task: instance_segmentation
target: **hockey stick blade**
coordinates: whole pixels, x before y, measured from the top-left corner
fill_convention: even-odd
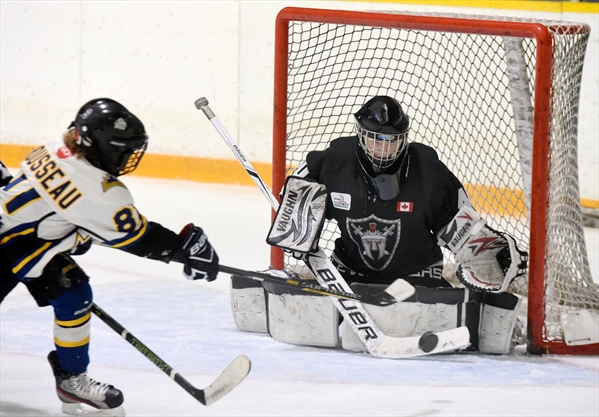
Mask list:
[[[215,381],[203,390],[202,390],[204,398],[203,404],[209,406],[222,398],[243,381],[243,380],[249,373],[251,369],[251,362],[246,356],[240,355],[219,375]]]
[[[167,375],[197,400],[204,405],[210,405],[222,398],[243,381],[250,371],[251,367],[251,362],[246,356],[241,355],[234,359],[231,363],[217,378],[214,382],[204,389],[199,389],[190,384],[188,381],[159,357],[144,344],[109,315],[96,304],[92,304],[92,312],[117,333],[121,336]]]
[[[418,336],[399,338],[386,336],[382,338],[370,352],[374,356],[382,358],[409,358],[447,352],[453,352],[459,349],[467,347],[470,343],[470,335],[467,327],[463,326],[457,328],[435,333],[431,332]]]
[[[398,280],[384,291],[377,294],[364,294],[364,295],[328,289],[318,285],[311,284],[304,280],[287,279],[270,275],[265,273],[244,270],[220,264],[219,271],[233,275],[243,276],[258,281],[272,283],[301,291],[343,299],[358,301],[362,303],[373,305],[381,307],[392,305],[409,297],[416,291],[410,284],[403,280]]]
[[[398,302],[402,301],[408,298],[414,294],[416,290],[413,286],[406,281],[402,279],[398,279],[395,281],[382,292],[387,294]]]

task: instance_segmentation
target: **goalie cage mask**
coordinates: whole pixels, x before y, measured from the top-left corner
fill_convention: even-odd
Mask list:
[[[363,154],[372,165],[375,174],[380,173],[392,174],[394,172],[382,172],[381,170],[392,166],[399,167],[400,163],[394,164],[401,157],[405,157],[408,144],[408,136],[410,125],[409,117],[404,112],[398,101],[388,96],[376,96],[365,103],[361,109],[354,114],[356,132],[359,138],[360,149]]]
[[[69,129],[75,128],[75,143],[84,150],[86,159],[94,166],[116,176],[127,174],[135,170],[145,152],[148,142],[148,137],[142,122],[122,105],[114,100],[107,98],[98,98],[90,101],[80,108],[74,121],[70,124]]]

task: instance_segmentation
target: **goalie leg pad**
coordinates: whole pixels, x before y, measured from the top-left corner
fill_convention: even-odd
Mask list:
[[[307,295],[303,292],[299,292],[265,282],[264,286],[267,290],[268,332],[276,341],[292,344],[325,347],[339,347],[339,314],[330,298],[326,296]]]
[[[522,299],[516,295],[508,293],[500,294],[486,294],[485,301],[482,310],[479,333],[479,350],[481,353],[498,354],[509,354],[513,349],[513,339],[514,333],[517,329],[517,317],[519,309],[522,303]]]
[[[267,333],[267,318],[266,309],[265,292],[261,282],[255,281],[249,278],[238,276],[231,276],[231,284],[230,288],[231,294],[231,309],[236,326],[243,331],[263,333]]]

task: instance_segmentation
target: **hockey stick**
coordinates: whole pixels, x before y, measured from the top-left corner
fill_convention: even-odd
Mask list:
[[[437,333],[426,333],[421,336],[401,338],[385,335],[379,328],[364,307],[359,302],[346,300],[332,299],[333,303],[364,345],[370,354],[377,357],[388,358],[397,358],[410,357],[455,350],[468,345],[470,339],[468,330],[465,326]],[[194,104],[197,109],[202,111],[230,148],[269,202],[274,210],[278,209],[279,203],[223,126],[210,108],[208,100],[203,97],[196,100]],[[305,262],[316,278],[320,285],[334,290],[352,293],[351,289],[320,247],[318,251],[305,258]]]
[[[323,295],[345,300],[352,300],[367,304],[383,307],[394,304],[407,298],[414,293],[414,289],[410,284],[403,280],[398,280],[390,286],[380,293],[371,295],[350,293],[325,288],[318,285],[314,285],[302,280],[288,279],[274,276],[264,273],[252,271],[248,271],[227,266],[221,264],[218,271],[230,274],[242,276],[258,281],[271,283],[315,294]]]
[[[197,400],[204,405],[211,405],[226,395],[244,379],[250,371],[251,363],[249,359],[243,355],[238,356],[209,386],[203,389],[196,388],[192,385],[175,370],[173,369],[132,334],[122,326],[95,303],[92,306],[92,312],[117,333],[119,334],[160,369]]]

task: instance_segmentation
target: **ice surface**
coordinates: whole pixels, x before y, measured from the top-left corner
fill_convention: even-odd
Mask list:
[[[96,303],[195,386],[204,388],[240,353],[252,359],[252,372],[242,384],[216,404],[206,407],[201,405],[124,340],[97,318],[93,319],[92,329],[90,377],[111,383],[124,391],[127,416],[485,416],[599,416],[599,356],[528,356],[520,349],[508,356],[454,354],[406,360],[386,360],[339,350],[293,346],[277,342],[265,335],[241,332],[235,326],[230,309],[228,274],[223,274],[213,283],[185,280],[178,264],[167,265],[129,255],[113,249],[96,247],[77,260],[91,278]],[[265,269],[268,265],[269,249],[265,242],[270,220],[268,204],[257,188],[125,177],[124,181],[133,193],[138,209],[149,219],[177,231],[190,221],[204,228],[219,255],[222,264],[244,269]],[[23,286],[18,286],[0,306],[0,416],[61,416],[60,403],[55,393],[52,374],[45,358],[53,346],[52,336],[53,316],[51,308],[38,308]],[[599,276],[599,229],[585,229],[593,277]]]

